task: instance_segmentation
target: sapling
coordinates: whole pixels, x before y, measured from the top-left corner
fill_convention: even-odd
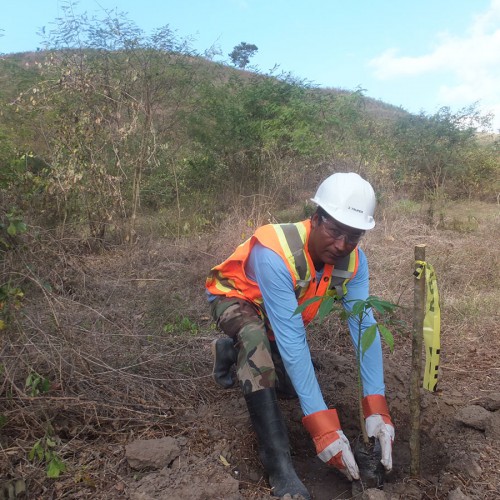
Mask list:
[[[386,342],[392,352],[394,348],[394,338],[389,329],[383,324],[376,321],[363,331],[363,320],[369,316],[371,309],[384,316],[394,311],[397,305],[374,296],[370,296],[365,300],[358,300],[346,301],[345,304],[353,307],[340,308],[338,297],[326,295],[312,298],[306,301],[296,309],[295,314],[300,313],[312,303],[321,300],[320,306],[318,310],[318,316],[321,321],[335,309],[340,309],[340,315],[342,319],[354,319],[357,327],[357,347],[356,352],[359,418],[363,442],[364,446],[357,451],[370,463],[370,455],[380,451],[376,442],[371,443],[366,430],[362,405],[363,395],[361,372],[362,359],[376,338],[378,330],[382,339]],[[376,486],[380,486],[382,482],[382,477],[378,477]],[[373,469],[380,468],[378,459],[374,464]],[[378,471],[374,469],[373,473],[374,477],[378,475]]]
[[[362,404],[363,394],[361,375],[361,365],[363,356],[373,343],[376,337],[377,329],[382,337],[388,345],[392,353],[394,346],[394,342],[393,335],[386,326],[378,322],[371,325],[362,333],[362,328],[363,320],[367,317],[372,309],[383,315],[393,312],[397,305],[383,300],[374,296],[370,296],[365,300],[361,300],[353,301],[353,306],[350,312],[343,310],[341,314],[355,319],[357,324],[358,332],[356,357],[357,361],[358,398],[359,406],[360,425],[364,443],[368,445],[369,439],[366,430],[363,414]]]

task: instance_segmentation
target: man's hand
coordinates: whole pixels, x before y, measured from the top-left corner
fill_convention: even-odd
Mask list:
[[[345,474],[350,481],[360,478],[358,468],[348,440],[341,429],[336,410],[332,409],[317,412],[304,417],[303,422],[304,426],[309,432],[315,444],[317,453],[319,458],[326,463],[335,467]]]
[[[392,470],[392,444],[395,438],[395,431],[394,426],[390,418],[388,409],[385,397],[381,395],[370,395],[363,398],[363,410],[365,418],[366,430],[369,437],[374,437],[380,441],[382,455],[381,462],[388,473]]]
[[[367,433],[369,437],[374,437],[380,441],[382,455],[381,462],[388,473],[392,470],[392,445],[395,435],[395,431],[393,425],[385,423],[381,415],[377,414],[374,414],[365,419]]]

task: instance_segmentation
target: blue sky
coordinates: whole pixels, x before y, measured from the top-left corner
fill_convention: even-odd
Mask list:
[[[277,64],[280,69],[319,86],[353,90],[359,87],[365,90],[365,95],[402,107],[411,112],[435,113],[443,105],[455,110],[478,102],[481,111],[495,113],[494,128],[500,130],[500,0],[308,0],[145,0],[81,0],[76,5],[76,12],[104,17],[106,10],[115,9],[123,13],[147,34],[154,29],[168,24],[181,37],[194,37],[193,48],[201,52],[214,46],[220,53],[214,60],[227,61],[233,47],[243,41],[257,45],[259,51],[250,62],[265,74]],[[0,53],[31,51],[40,46],[42,39],[36,34],[42,26],[48,32],[54,20],[62,15],[66,0],[25,0],[21,2],[3,0],[0,12]]]

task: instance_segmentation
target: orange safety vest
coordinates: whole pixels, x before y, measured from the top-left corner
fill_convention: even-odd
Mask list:
[[[291,275],[296,296],[299,305],[316,296],[332,295],[339,298],[346,294],[346,283],[356,275],[359,260],[357,247],[336,266],[325,264],[320,284],[316,282],[316,271],[309,252],[307,243],[311,229],[311,220],[306,220],[297,223],[283,224],[270,224],[262,226],[255,231],[254,235],[237,247],[231,256],[222,263],[212,268],[206,282],[206,288],[211,294],[244,299],[253,302],[260,311],[263,300],[257,283],[246,276],[245,268],[250,252],[256,242],[276,252],[284,261]],[[318,300],[306,307],[302,313],[304,324],[308,324],[315,316],[322,301]]]

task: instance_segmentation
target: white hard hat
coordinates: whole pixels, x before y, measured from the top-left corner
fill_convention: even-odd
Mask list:
[[[320,185],[315,195],[311,200],[319,206],[332,217],[339,222],[346,225],[357,229],[366,230],[372,229],[376,224],[373,217],[376,204],[376,200],[374,191],[371,184],[355,173],[336,173],[325,179]]]

